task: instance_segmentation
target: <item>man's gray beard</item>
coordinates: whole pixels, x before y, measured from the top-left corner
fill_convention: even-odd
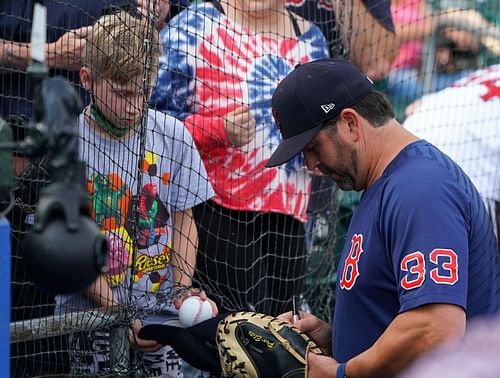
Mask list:
[[[340,189],[346,191],[356,190],[355,187],[355,178],[350,175],[343,175],[340,180],[336,181],[337,184]],[[351,158],[351,164],[353,168],[354,172],[355,175],[357,171],[357,155],[355,151],[352,151]]]

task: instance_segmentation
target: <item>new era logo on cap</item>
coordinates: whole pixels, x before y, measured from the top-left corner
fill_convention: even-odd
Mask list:
[[[267,167],[277,166],[289,160],[299,153],[319,131],[325,123],[339,115],[342,110],[355,104],[370,93],[373,88],[373,82],[355,66],[351,62],[341,59],[332,59],[326,58],[299,65],[280,82],[273,95],[272,102],[273,114],[282,136],[282,141],[267,163]]]
[[[326,113],[327,113],[334,109],[335,108],[335,104],[333,103],[328,103],[330,104],[325,104],[321,105],[322,110]]]

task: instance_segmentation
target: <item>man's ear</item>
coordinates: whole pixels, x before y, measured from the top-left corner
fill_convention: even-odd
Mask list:
[[[347,108],[342,110],[340,114],[340,119],[345,126],[348,130],[349,135],[352,141],[358,141],[361,135],[360,124],[360,118],[358,114],[351,108]]]
[[[79,72],[80,80],[82,87],[88,91],[92,90],[92,81],[91,70],[87,67],[81,67]]]

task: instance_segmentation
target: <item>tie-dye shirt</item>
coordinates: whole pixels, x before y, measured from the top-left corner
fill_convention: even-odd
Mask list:
[[[214,8],[210,2],[193,5],[170,21],[169,26],[161,32],[164,54],[160,59],[158,80],[151,99],[152,106],[164,110],[185,121],[185,125],[191,132],[204,160],[210,180],[216,193],[214,201],[220,205],[234,210],[266,212],[270,211],[290,215],[304,222],[311,188],[311,179],[304,167],[303,156],[298,156],[282,166],[274,168],[265,168],[265,164],[282,139],[274,122],[271,109],[271,97],[277,85],[296,65],[328,56],[327,43],[319,28],[311,24],[300,36],[292,38],[279,38],[253,33],[231,20]],[[248,145],[233,147],[224,129],[224,115],[247,103],[256,122],[256,136]]]

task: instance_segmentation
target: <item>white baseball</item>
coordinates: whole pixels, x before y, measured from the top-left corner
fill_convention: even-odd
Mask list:
[[[184,327],[190,327],[198,323],[213,317],[213,312],[212,307],[208,300],[203,301],[199,297],[195,296],[191,296],[184,300],[179,310],[179,320]]]

